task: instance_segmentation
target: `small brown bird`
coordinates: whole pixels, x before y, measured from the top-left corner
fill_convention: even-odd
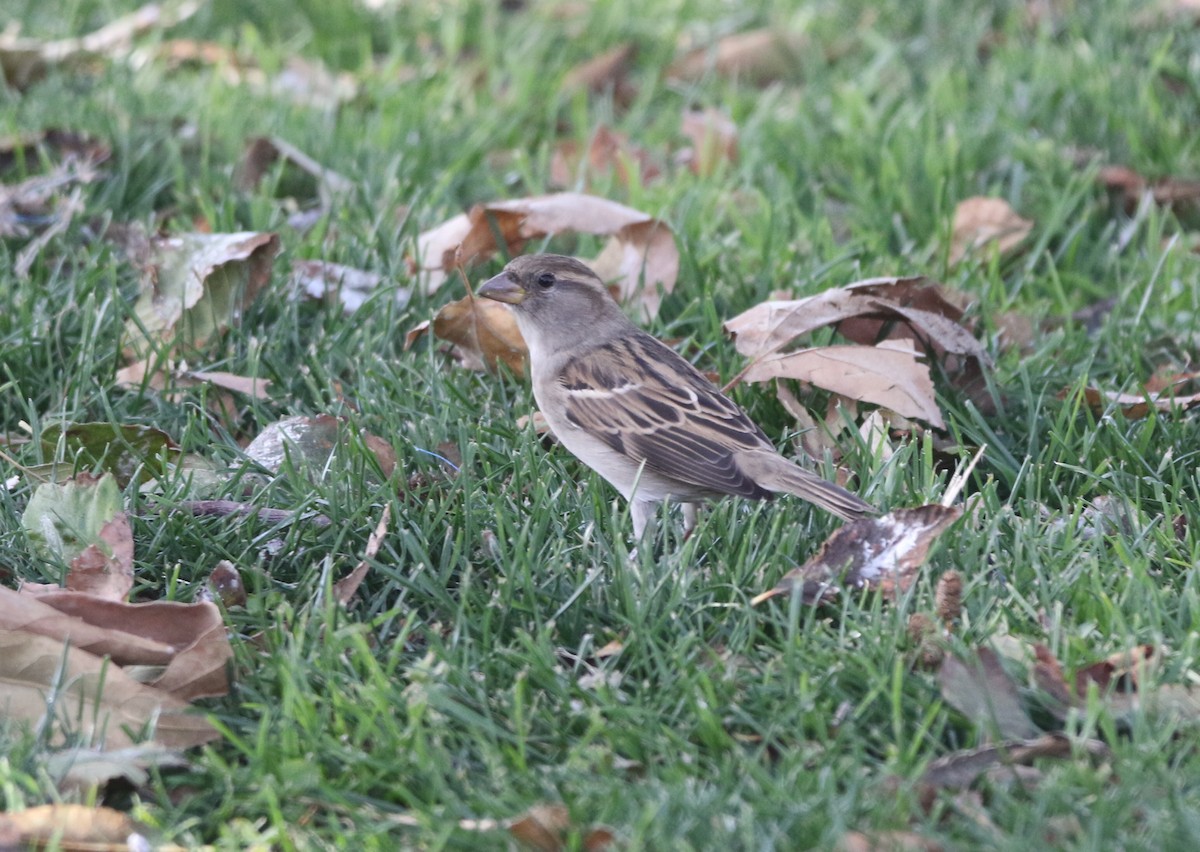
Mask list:
[[[562,445],[608,481],[630,502],[635,536],[640,540],[657,504],[668,499],[684,503],[687,528],[693,526],[696,502],[728,495],[768,499],[781,492],[791,493],[848,520],[875,513],[875,509],[857,496],[785,459],[748,415],[674,351],[631,323],[593,270],[569,257],[554,255],[528,255],[513,259],[502,272],[480,287],[477,294],[511,305],[529,351],[534,396],[545,418]]]

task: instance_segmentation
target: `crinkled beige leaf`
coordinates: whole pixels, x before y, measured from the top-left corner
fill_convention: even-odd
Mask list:
[[[0,586],[0,630],[23,631],[46,636],[62,641],[69,640],[73,646],[99,656],[110,656],[116,664],[167,665],[175,651],[171,640],[154,631],[140,629],[129,617],[131,607],[147,605],[117,604],[115,621],[110,615],[111,603],[88,598],[81,602],[87,615],[99,622],[94,624],[78,615],[78,610],[69,608],[65,611],[41,600],[42,597],[57,598],[65,593],[61,587],[29,583],[22,585],[20,593]],[[81,596],[67,592],[65,598],[77,602]]]
[[[873,345],[886,338],[918,339],[936,352],[950,352],[984,359],[987,355],[962,322],[965,297],[926,278],[918,276],[867,279],[798,300],[771,300],[752,307],[724,324],[725,330],[735,337],[736,348],[742,354],[753,358],[777,351],[791,344],[796,338],[819,328],[833,325],[840,334],[860,344]]]
[[[744,374],[745,381],[758,382],[781,378],[797,379],[848,398],[881,406],[907,417],[922,420],[938,428],[944,428],[944,421],[937,403],[929,368],[915,353],[881,346],[830,346],[768,356],[752,363]]]
[[[151,844],[144,831],[125,813],[106,807],[91,807],[79,804],[62,803],[35,807],[0,814],[0,838],[7,838],[6,832],[11,831],[15,836],[15,841],[21,849],[52,848],[74,852],[79,849],[88,851],[151,849]],[[180,847],[155,845],[160,852],[174,852]]]
[[[972,197],[960,202],[956,207],[953,219],[949,263],[956,266],[968,254],[993,245],[1002,257],[1009,254],[1019,246],[1032,230],[1034,223],[1019,216],[1004,199],[990,197]]]

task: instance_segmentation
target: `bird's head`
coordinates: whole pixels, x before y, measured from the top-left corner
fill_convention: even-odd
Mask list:
[[[484,283],[477,291],[477,295],[512,305],[526,341],[533,346],[535,337],[554,349],[568,342],[593,339],[629,322],[599,277],[585,264],[567,256],[544,254],[520,256],[510,261],[501,273]]]

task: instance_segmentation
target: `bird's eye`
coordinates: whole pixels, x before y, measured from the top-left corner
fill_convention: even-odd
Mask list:
[[[554,273],[546,271],[539,274],[536,279],[538,285],[546,290],[550,288],[557,282]]]

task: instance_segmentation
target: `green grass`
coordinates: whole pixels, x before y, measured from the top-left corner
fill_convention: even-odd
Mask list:
[[[190,770],[158,773],[147,787],[106,793],[178,843],[356,849],[504,847],[505,835],[460,831],[459,819],[510,818],[539,802],[564,801],[577,828],[606,823],[629,849],[829,848],[848,830],[915,829],[950,848],[1190,849],[1200,836],[1200,765],[1194,728],[1140,714],[1122,729],[1098,706],[1081,715],[1079,732],[1104,735],[1115,753],[1108,766],[1074,760],[1046,765],[1039,789],[987,787],[988,829],[954,811],[947,795],[926,815],[912,786],[930,760],[980,741],[981,734],[942,701],[935,675],[915,667],[907,617],[931,610],[935,578],[952,567],[966,578],[965,613],[953,642],[972,647],[1006,636],[1050,645],[1069,669],[1145,641],[1166,650],[1163,680],[1186,683],[1200,667],[1195,624],[1200,607],[1197,419],[1179,411],[1135,421],[1091,414],[1063,390],[1095,385],[1134,392],[1157,367],[1194,365],[1199,351],[1200,259],[1163,241],[1198,225],[1197,207],[1126,215],[1071,153],[1082,150],[1153,176],[1200,177],[1200,30],[1144,22],[1140,3],[1064,4],[1061,18],[1029,26],[1023,3],[747,3],[599,4],[564,23],[549,2],[506,13],[495,2],[407,3],[380,15],[352,3],[217,0],[171,34],[239,47],[271,74],[296,54],[357,75],[360,95],[335,110],[306,107],[225,83],[217,69],[107,66],[93,73],[53,74],[22,96],[0,91],[0,134],[64,126],[104,138],[115,152],[69,231],[52,242],[24,281],[9,271],[23,241],[0,241],[0,424],[10,441],[57,419],[153,424],[189,451],[236,467],[240,441],[282,416],[333,412],[390,441],[402,470],[385,485],[358,444],[316,476],[289,470],[246,495],[247,478],[235,477],[223,496],[329,515],[331,527],[195,518],[169,510],[188,493],[182,480],[153,497],[132,490],[139,598],[192,599],[219,558],[240,566],[250,601],[229,613],[237,655],[234,693],[206,704],[228,738],[194,753]],[[295,258],[321,258],[377,271],[403,287],[416,234],[479,201],[545,192],[551,149],[560,135],[583,141],[604,121],[665,158],[686,106],[722,107],[740,126],[740,159],[707,179],[674,169],[662,181],[628,187],[602,179],[595,191],[668,220],[679,238],[682,276],[652,330],[727,379],[743,366],[719,324],[782,288],[804,295],[871,275],[927,273],[973,295],[972,314],[991,335],[1003,310],[1047,324],[1027,353],[991,348],[1000,411],[986,416],[941,386],[950,437],[988,450],[968,490],[981,496],[977,515],[944,535],[913,592],[893,604],[870,595],[815,612],[783,597],[752,609],[747,600],[811,554],[836,524],[795,501],[714,505],[688,542],[669,532],[659,554],[628,561],[630,519],[607,484],[515,422],[535,408],[526,384],[458,370],[433,344],[403,351],[404,332],[460,293],[458,283],[397,309],[388,288],[352,321],[332,307],[286,300],[287,265]],[[200,216],[216,231],[279,230],[285,248],[272,283],[242,324],[191,366],[270,378],[274,396],[223,422],[207,412],[202,391],[177,400],[113,387],[137,275],[95,232],[107,220],[185,231]],[[307,235],[288,229],[286,206],[270,190],[240,194],[231,179],[247,135],[278,134],[355,182],[355,193]],[[678,43],[766,25],[809,33],[791,74],[764,89],[716,76],[680,83],[664,75]],[[1003,197],[1036,225],[1027,252],[1012,260],[945,265],[954,204],[978,193]],[[888,509],[937,500],[948,473],[924,441],[907,443],[887,465],[846,439],[846,460],[870,498]],[[0,727],[0,804],[9,809],[56,799],[41,741]],[[576,63],[628,39],[638,46],[627,110],[603,95],[560,96],[557,82]],[[97,28],[133,2],[16,3],[26,36],[61,37]],[[59,578],[33,556],[18,520],[33,486],[0,491],[0,567],[6,583]],[[356,564],[385,504],[394,520],[357,604],[345,611],[330,602],[330,584]],[[1069,523],[1096,497],[1122,497],[1132,506],[1129,526],[1088,538]],[[781,444],[794,425],[766,387],[740,387],[735,395]],[[462,451],[462,473],[450,479],[425,452],[448,440]],[[1093,335],[1070,314],[1106,297],[1116,304]],[[4,448],[25,465],[44,461],[32,443]],[[593,652],[618,638],[621,654],[597,662]],[[414,473],[432,481],[420,494],[404,487]]]

